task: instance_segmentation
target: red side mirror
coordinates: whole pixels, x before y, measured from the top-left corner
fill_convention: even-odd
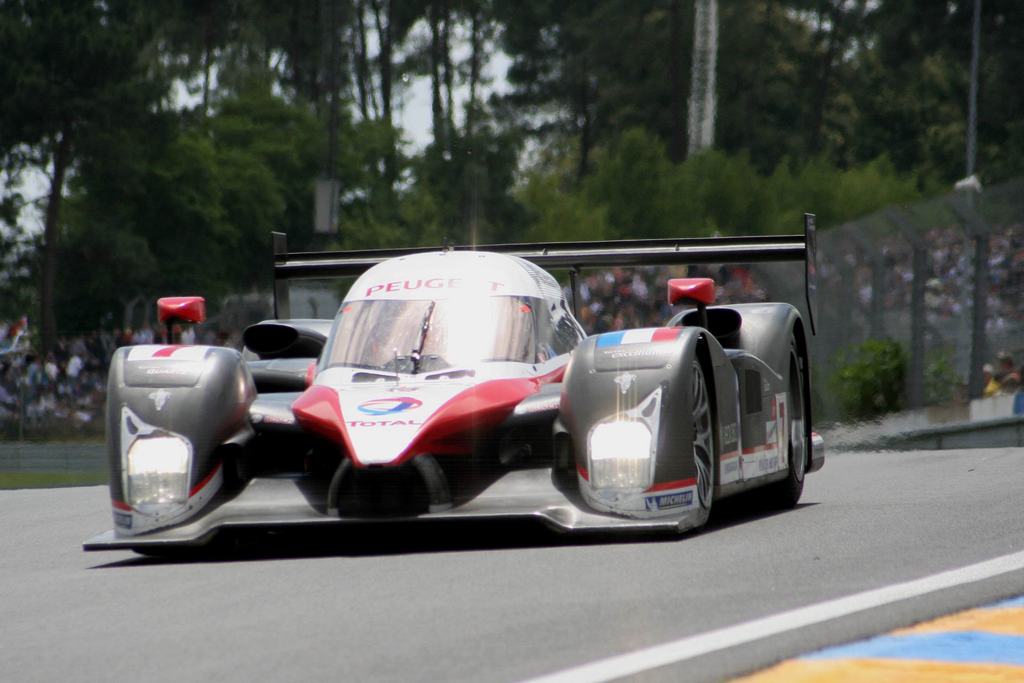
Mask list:
[[[197,296],[189,296],[185,297],[165,297],[157,300],[159,322],[165,323],[182,322],[196,324],[204,322],[206,318],[205,298]]]
[[[677,278],[668,280],[668,302],[673,305],[684,300],[689,300],[695,304],[712,305],[715,299],[715,288],[714,281],[709,278]]]
[[[307,388],[313,385],[315,378],[317,367],[316,361],[311,361],[307,367],[305,378],[305,385]]]

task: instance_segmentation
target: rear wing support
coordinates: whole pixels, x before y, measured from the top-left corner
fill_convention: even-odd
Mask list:
[[[577,297],[575,283],[580,269],[620,266],[683,265],[720,263],[805,262],[805,290],[812,333],[815,329],[816,305],[816,242],[814,214],[804,214],[804,234],[745,237],[712,237],[676,238],[458,246],[447,246],[448,250],[490,251],[523,258],[549,270],[569,269],[573,288],[573,306],[575,310]],[[278,319],[290,316],[287,284],[289,280],[357,276],[377,264],[396,257],[438,251],[439,247],[429,247],[317,252],[287,252],[285,234],[273,232],[275,315]]]
[[[287,246],[287,237],[285,233],[277,232],[272,232],[272,243],[274,262],[274,316],[277,320],[290,318],[290,301],[288,285],[288,279],[279,277],[277,266],[280,260],[288,259]]]

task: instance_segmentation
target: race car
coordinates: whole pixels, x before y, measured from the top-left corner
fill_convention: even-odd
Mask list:
[[[275,234],[275,318],[245,329],[243,352],[216,346],[146,345],[120,348],[110,362],[107,425],[113,529],[84,543],[85,550],[131,549],[145,554],[201,546],[234,530],[340,527],[401,520],[532,519],[563,532],[681,532],[704,525],[715,501],[759,486],[781,508],[798,503],[805,475],[824,465],[824,442],[811,429],[809,346],[814,324],[814,220],[808,213],[802,235],[744,238],[701,238],[288,254],[284,235]],[[788,303],[714,305],[716,284],[708,278],[674,278],[667,281],[668,300],[679,311],[660,326],[586,335],[575,314],[580,269],[614,266],[779,261],[803,261],[808,320]],[[356,277],[332,319],[290,319],[289,286],[298,279]],[[169,326],[203,321],[206,307],[200,297],[169,297],[158,302],[159,319]],[[545,268],[569,272],[566,289]]]

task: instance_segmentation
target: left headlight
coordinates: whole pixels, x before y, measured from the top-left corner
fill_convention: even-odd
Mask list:
[[[127,454],[127,496],[129,504],[143,512],[159,512],[183,505],[187,502],[189,481],[190,449],[188,442],[178,436],[151,436],[139,438],[132,443]]]
[[[590,469],[591,484],[597,489],[617,489],[648,488],[651,483],[651,454],[652,432],[646,425],[637,421],[614,421],[602,423],[594,427],[589,436]]]

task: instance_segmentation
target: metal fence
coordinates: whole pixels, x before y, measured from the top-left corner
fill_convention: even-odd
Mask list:
[[[983,392],[983,365],[996,362],[996,353],[1011,355],[1017,368],[1024,357],[1024,179],[1017,179],[977,192],[959,192],[911,205],[892,207],[819,233],[819,265],[820,329],[815,351],[818,378],[826,378],[836,371],[843,350],[869,339],[891,339],[900,343],[909,354],[905,403],[912,408],[950,400],[976,398]],[[773,295],[792,300],[798,292],[770,272],[760,272]],[[946,387],[934,387],[936,380],[945,383]],[[947,369],[944,376],[936,370],[941,366]]]

